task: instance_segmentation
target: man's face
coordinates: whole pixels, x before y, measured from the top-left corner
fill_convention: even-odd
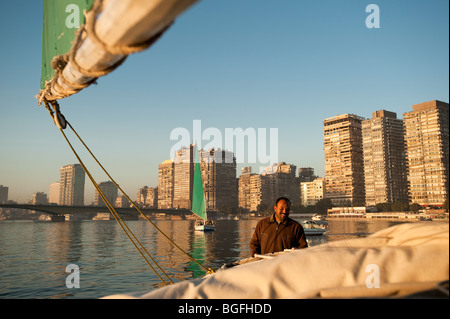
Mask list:
[[[275,213],[275,217],[278,223],[280,223],[284,221],[288,218],[290,211],[290,204],[284,200],[280,200],[277,205],[274,206]]]

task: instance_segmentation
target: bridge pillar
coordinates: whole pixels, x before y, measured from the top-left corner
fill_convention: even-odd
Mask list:
[[[51,221],[54,222],[64,222],[65,220],[65,216],[63,215],[52,215],[51,217]]]

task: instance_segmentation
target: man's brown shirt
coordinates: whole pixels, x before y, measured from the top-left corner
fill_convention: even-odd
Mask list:
[[[255,231],[251,239],[250,243],[251,257],[255,254],[264,254],[277,252],[285,249],[298,248],[303,248],[307,247],[305,235],[303,227],[297,222],[289,218],[280,224],[276,223],[274,214],[259,221],[255,228]]]

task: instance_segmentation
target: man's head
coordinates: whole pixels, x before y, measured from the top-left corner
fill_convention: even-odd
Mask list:
[[[291,203],[289,199],[285,197],[281,197],[276,200],[276,202],[274,207],[275,213],[275,219],[276,219],[278,223],[280,223],[286,220],[289,216]]]

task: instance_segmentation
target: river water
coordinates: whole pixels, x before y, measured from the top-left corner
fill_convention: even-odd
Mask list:
[[[152,290],[163,285],[127,237],[116,221],[73,221],[59,222],[4,221],[0,223],[0,299],[48,299],[52,298],[63,299],[97,298],[113,294]],[[154,223],[182,249],[191,255],[203,265],[215,269],[226,263],[249,257],[249,241],[258,220],[217,220],[217,231],[206,233],[194,231],[194,222],[190,220],[159,220]],[[191,260],[186,255],[176,248],[147,221],[140,220],[126,222],[129,227],[151,255],[171,278],[175,282],[205,275],[204,269]],[[329,220],[329,232],[322,236],[314,236],[307,238],[310,246],[336,240],[363,237],[382,229],[401,223],[401,221],[375,220]],[[79,288],[74,284],[79,282]]]

